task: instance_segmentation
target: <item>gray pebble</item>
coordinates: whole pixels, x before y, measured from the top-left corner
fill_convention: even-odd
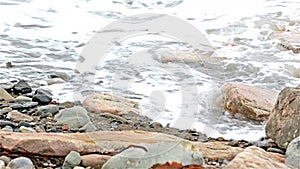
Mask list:
[[[8,165],[7,166],[11,169],[34,169],[34,166],[32,162],[29,158],[23,157],[19,157],[17,158],[16,158],[10,161]]]

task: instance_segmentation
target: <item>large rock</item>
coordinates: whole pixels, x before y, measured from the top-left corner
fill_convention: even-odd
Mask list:
[[[272,153],[269,153],[260,148],[252,146],[247,148],[243,151],[244,152],[239,153],[236,157],[225,166],[221,169],[276,169],[287,169],[291,168],[282,162],[278,160],[276,156],[281,156],[278,154],[276,155]]]
[[[72,128],[78,128],[82,127],[91,121],[86,110],[85,109],[85,108],[79,106],[75,106],[75,107],[63,109],[59,111],[59,113],[55,115],[54,120],[58,121],[56,123],[56,124],[61,125],[67,125]]]
[[[14,94],[18,95],[20,94],[24,94],[32,92],[32,90],[28,83],[26,81],[22,80],[21,80],[13,86],[13,90]]]
[[[149,168],[155,164],[159,163],[162,164],[171,161],[181,162],[183,165],[196,164],[200,165],[204,165],[203,155],[188,150],[181,144],[186,144],[188,143],[164,142],[152,144],[142,144],[143,148],[135,147],[130,148],[116,155],[111,158],[103,165],[102,169],[121,168]]]
[[[265,128],[266,132],[266,135],[271,138],[277,143],[279,147],[283,148],[287,148],[287,146],[292,140],[300,135],[300,87],[296,88],[288,87],[281,91],[277,99],[274,109],[273,109]]]
[[[227,83],[224,88],[225,90],[225,109],[232,113],[233,114],[241,114],[251,119],[256,120],[261,120],[265,119],[269,116],[272,109],[275,103],[277,95],[275,92],[270,91],[255,87],[250,86],[248,85],[237,83]]]
[[[138,105],[136,102],[123,98],[115,96],[113,96],[109,94],[104,94],[94,93],[89,96],[84,100],[83,105],[88,111],[96,112],[101,113],[111,113],[115,114],[122,113],[127,113],[131,111],[136,113],[140,113],[140,110],[138,109]]]
[[[286,159],[285,163],[294,167],[300,169],[300,137],[299,135],[296,139],[292,140],[292,141],[288,146],[287,150],[286,151]]]
[[[4,89],[0,87],[0,98],[4,99],[8,101],[15,99]]]
[[[33,154],[43,156],[59,156],[64,157],[71,151],[79,152],[81,155],[97,153],[101,153],[108,155],[114,155],[123,149],[131,145],[148,144],[152,144],[162,142],[174,142],[178,143],[183,142],[189,142],[174,136],[165,134],[141,131],[95,131],[97,132],[79,133],[12,133],[0,132],[0,148],[10,151],[28,154]],[[184,148],[197,153],[202,153],[205,158],[214,159],[223,159],[231,160],[238,153],[242,151],[242,149],[237,147],[230,148],[229,143],[208,142],[210,143],[190,142],[193,144],[185,144]]]

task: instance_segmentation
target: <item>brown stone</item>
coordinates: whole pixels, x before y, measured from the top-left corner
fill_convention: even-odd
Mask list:
[[[272,109],[275,104],[277,94],[274,92],[266,90],[260,88],[238,83],[227,83],[225,86],[225,109],[232,113],[233,114],[241,114],[251,119],[256,120],[262,120],[268,117],[269,116]]]
[[[138,103],[127,99],[115,96],[113,96],[109,94],[103,94],[95,93],[90,95],[84,100],[83,104],[83,108],[84,107],[89,111],[101,113],[110,113],[114,114],[125,113],[132,111],[136,113],[140,113],[140,111],[138,108]]]
[[[20,112],[16,110],[13,110],[7,114],[7,118],[9,118],[13,120],[14,121],[26,121],[30,122],[34,120],[34,118],[28,115],[21,113]]]
[[[277,159],[279,158],[274,157],[274,153],[269,153],[260,148],[252,146],[247,148],[243,151],[244,152],[239,153],[236,157],[225,166],[224,165],[223,169],[274,169],[287,169],[291,168],[282,162]]]
[[[236,155],[244,150],[245,149],[243,149],[239,147],[231,147],[229,144],[229,142],[208,142],[204,143],[196,142],[194,144],[193,151],[200,151],[203,155],[204,157],[214,161],[225,160],[232,160]]]
[[[91,154],[87,155],[81,156],[82,162],[82,166],[87,167],[91,167],[95,169],[101,169],[101,168],[105,162],[109,160],[111,157],[112,156],[104,155],[94,154]]]
[[[288,87],[284,89],[279,93],[274,109],[272,111],[268,121],[265,128],[266,132],[266,135],[271,138],[277,143],[279,147],[283,148],[287,148],[287,146],[292,140],[300,135],[300,88],[296,88]]]

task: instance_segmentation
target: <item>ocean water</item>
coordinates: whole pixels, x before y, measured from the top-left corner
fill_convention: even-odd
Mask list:
[[[260,0],[246,1],[230,0],[226,1],[216,0],[204,1],[182,0],[169,0],[165,1],[153,0],[100,0],[54,0],[50,1],[42,0],[0,0],[0,83],[4,84],[19,79],[27,80],[33,87],[43,87],[53,91],[55,99],[60,102],[76,100],[82,100],[86,95],[95,91],[111,93],[132,99],[139,102],[143,114],[163,124],[181,128],[194,128],[212,137],[222,136],[227,139],[242,139],[253,141],[265,136],[264,128],[265,122],[250,121],[244,118],[233,117],[222,109],[222,86],[227,82],[239,82],[244,83],[278,92],[285,87],[299,85],[300,57],[290,51],[284,50],[278,46],[279,40],[272,38],[272,25],[286,26],[292,22],[296,22],[295,30],[300,21],[300,0]],[[183,39],[198,40],[193,32],[189,32],[187,28],[193,28],[207,40],[216,57],[226,59],[212,62],[205,61],[162,63],[160,58],[165,55],[175,56],[189,54],[195,52]],[[99,56],[90,57],[82,54],[88,45],[91,38],[100,32],[102,37],[118,37],[106,43],[105,38],[99,40]],[[64,83],[47,85],[49,74],[64,73],[71,79]],[[142,19],[148,26],[162,30],[160,33],[137,33],[143,28],[140,24],[141,18],[134,18],[133,16],[149,16]],[[171,19],[152,23],[161,14],[172,17]],[[14,67],[6,70],[5,63],[9,61],[13,62]],[[167,36],[171,29],[177,30],[174,36]],[[86,63],[90,62],[84,68],[80,68],[79,64]],[[127,21],[133,26],[129,29]],[[125,34],[123,38],[117,36]],[[101,48],[108,44],[108,48]],[[80,70],[86,70],[83,74]]]

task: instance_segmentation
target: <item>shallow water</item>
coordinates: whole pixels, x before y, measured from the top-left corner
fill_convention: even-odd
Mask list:
[[[241,82],[268,89],[278,92],[286,86],[297,86],[300,81],[295,72],[300,69],[300,60],[299,56],[278,47],[278,40],[271,39],[272,33],[270,26],[271,22],[286,24],[291,20],[300,23],[300,0],[287,0],[256,0],[245,2],[234,0],[223,1],[219,0],[212,0],[205,2],[198,2],[190,0],[147,1],[131,0],[83,0],[65,1],[55,0],[51,1],[29,0],[0,0],[0,83],[6,83],[18,79],[25,79],[34,87],[42,86],[51,89],[59,102],[74,100],[74,92],[83,96],[95,90],[109,92],[139,101],[144,114],[165,125],[169,123],[175,127],[195,128],[213,137],[222,136],[228,139],[232,138],[236,139],[255,140],[264,136],[264,123],[254,122],[232,117],[228,112],[224,112],[219,105],[221,94],[220,87],[227,82]],[[190,52],[189,46],[173,37],[168,37],[155,34],[147,35],[133,35],[113,44],[101,61],[95,60],[96,67],[88,74],[80,75],[74,71],[78,68],[76,63],[83,61],[80,55],[90,38],[99,30],[106,28],[110,24],[122,18],[143,13],[159,13],[171,15],[195,27],[205,35],[214,48],[217,57],[226,57],[227,59],[217,62],[171,63],[161,63],[159,57],[167,52],[176,55],[176,51]],[[48,86],[46,81],[50,75],[59,72],[65,73],[72,79],[65,83]],[[5,64],[8,60],[12,62],[14,67],[10,69],[5,69]],[[126,27],[118,30],[111,30],[119,33],[126,32]],[[86,80],[89,76],[93,77],[92,81]]]

